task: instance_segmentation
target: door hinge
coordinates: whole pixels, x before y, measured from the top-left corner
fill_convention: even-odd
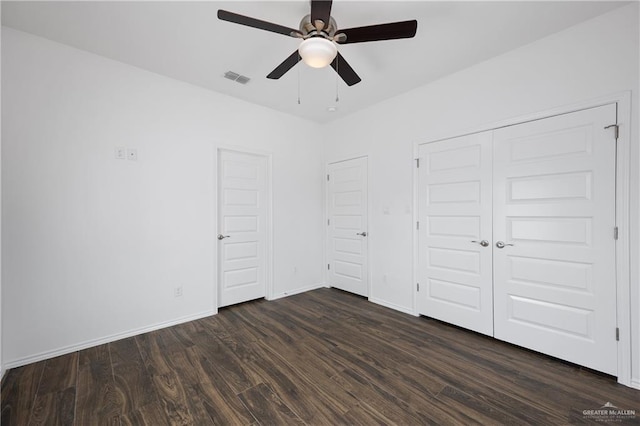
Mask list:
[[[331,180],[330,179],[330,175],[328,173],[327,175],[327,181]]]
[[[330,264],[327,264],[327,269],[330,270]]]
[[[417,158],[415,159],[416,163],[416,167],[419,168],[420,166],[420,158]]]
[[[330,219],[327,219],[327,224],[329,227],[330,223]]]
[[[419,293],[420,290],[420,286],[418,282],[417,284],[417,290]]]
[[[617,225],[615,228],[614,226],[614,239],[617,240],[618,240],[618,235],[619,233]]]
[[[416,224],[416,230],[419,230],[419,221],[417,221]]]
[[[619,125],[617,124],[611,124],[613,125],[605,126],[604,129],[614,128],[614,136],[616,140],[619,138]]]
[[[619,329],[620,328],[616,327],[616,341],[617,341],[621,340],[619,338],[620,336]]]

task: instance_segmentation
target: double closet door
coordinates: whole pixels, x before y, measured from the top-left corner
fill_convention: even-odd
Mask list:
[[[616,123],[616,105],[599,107],[420,146],[421,165],[418,180],[418,209],[420,225],[418,240],[418,270],[419,278],[418,309],[421,314],[613,375],[617,372],[615,244],[615,166],[616,142],[609,125]]]

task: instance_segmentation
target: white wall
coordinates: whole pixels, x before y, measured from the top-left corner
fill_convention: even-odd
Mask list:
[[[274,297],[323,285],[322,255],[323,168],[321,143],[308,135],[319,134],[314,124],[8,28],[2,28],[2,207],[3,359],[7,368],[106,340],[215,312],[216,252],[215,154],[217,146],[237,146],[273,154]],[[115,146],[136,147],[139,161],[115,160]],[[173,298],[173,287],[182,285],[183,297]]]
[[[325,160],[330,161],[367,154],[370,162],[370,192],[372,209],[370,219],[371,300],[407,311],[413,311],[412,251],[413,219],[411,212],[413,176],[413,150],[414,144],[465,133],[501,121],[624,91],[631,90],[633,116],[631,146],[631,278],[632,292],[633,376],[636,386],[640,386],[640,292],[638,287],[640,258],[640,215],[638,205],[640,197],[639,175],[640,157],[638,125],[639,56],[638,4],[634,3],[605,15],[379,104],[328,125],[329,138],[325,144]],[[387,285],[381,278],[387,274]],[[389,215],[382,214],[386,207]]]

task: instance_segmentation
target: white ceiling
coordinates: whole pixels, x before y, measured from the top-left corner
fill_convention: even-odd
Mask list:
[[[2,1],[2,24],[215,91],[321,123],[343,116],[531,42],[628,3],[611,1],[547,1],[543,2],[373,1],[334,0],[332,12],[339,29],[412,19],[418,20],[417,36],[411,39],[342,45],[338,49],[362,79],[361,83],[348,88],[330,68],[312,69],[300,63],[279,80],[269,80],[264,77],[296,49],[299,41],[293,38],[221,21],[216,18],[217,9],[223,9],[297,29],[301,18],[309,12],[309,0],[290,1],[218,1],[65,2]],[[251,81],[245,86],[222,77],[228,69],[249,77]],[[328,106],[337,106],[337,112],[327,112]],[[340,98],[336,103],[336,87]],[[298,87],[301,101],[298,105]]]

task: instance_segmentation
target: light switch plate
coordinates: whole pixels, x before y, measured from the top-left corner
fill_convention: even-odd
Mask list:
[[[125,159],[126,157],[126,148],[124,147],[116,147],[115,150],[115,158],[118,159]]]

